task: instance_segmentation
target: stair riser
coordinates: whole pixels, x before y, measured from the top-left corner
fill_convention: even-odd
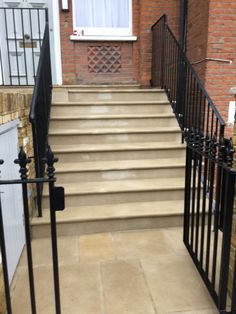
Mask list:
[[[185,157],[185,149],[172,149],[168,150],[166,149],[160,150],[142,150],[124,151],[115,151],[93,152],[86,152],[64,153],[54,153],[59,158],[59,162],[74,162],[87,161],[91,161],[120,160],[136,160],[145,159],[168,158],[178,158]]]
[[[172,118],[148,118],[136,119],[92,119],[64,120],[51,120],[50,125],[51,130],[56,129],[73,129],[96,128],[107,128],[111,127],[112,128],[116,127],[120,128],[124,127],[125,128],[152,126],[157,127],[177,127],[176,117]]]
[[[174,216],[154,217],[144,217],[124,219],[118,219],[83,222],[65,223],[57,223],[57,232],[58,236],[77,236],[85,234],[89,234],[111,232],[118,231],[151,229],[152,228],[162,228],[179,227],[183,225],[183,215],[172,215]],[[50,237],[50,225],[33,225],[32,228],[32,238],[39,238]]]
[[[118,143],[141,142],[177,142],[181,143],[181,135],[180,131],[175,133],[153,133],[119,134],[103,134],[95,135],[91,134],[85,135],[50,135],[49,140],[50,145],[59,145],[65,142],[67,145],[80,144],[105,144]]]
[[[71,101],[92,101],[96,100],[103,101],[133,101],[138,100],[136,101],[144,100],[163,101],[161,100],[167,101],[167,97],[165,93],[150,92],[144,93],[138,91],[130,92],[112,91],[114,92],[78,92],[80,91],[74,92],[70,92],[69,90],[68,95],[68,100]]]
[[[64,117],[68,115],[70,116],[73,115],[78,116],[83,115],[90,115],[101,114],[105,115],[134,114],[144,114],[167,113],[172,113],[171,107],[168,103],[164,104],[145,104],[134,105],[76,105],[52,105],[52,115],[57,116]]]
[[[183,168],[166,168],[162,169],[148,169],[130,170],[108,171],[103,171],[81,172],[59,173],[56,174],[57,182],[61,184],[70,183],[88,182],[105,181],[124,180],[137,179],[160,178],[174,178],[184,177],[185,169]]]
[[[178,190],[167,190],[147,191],[131,192],[109,193],[91,194],[71,195],[67,195],[65,200],[66,206],[73,207],[81,205],[91,205],[114,204],[118,204],[128,202],[138,202],[159,201],[182,200],[184,196],[184,189]],[[48,203],[49,201],[47,196],[43,196],[43,208],[48,208],[49,207]]]

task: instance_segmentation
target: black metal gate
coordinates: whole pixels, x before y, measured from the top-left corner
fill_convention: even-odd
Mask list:
[[[184,211],[184,242],[220,313],[236,313],[236,265],[235,252],[231,247],[231,236],[233,224],[233,215],[236,171],[232,168],[234,151],[232,140],[224,138],[225,123],[223,119],[205,89],[201,81],[167,23],[167,18],[164,14],[152,27],[153,42],[152,69],[152,78],[151,82],[153,86],[159,86],[165,90],[180,126],[186,146],[185,206]]]
[[[55,171],[54,164],[57,160],[54,156],[49,146],[44,161],[46,165],[47,178],[28,178],[28,172],[27,165],[32,161],[27,156],[23,149],[20,150],[18,158],[14,162],[19,165],[20,179],[3,181],[0,181],[0,185],[18,184],[22,186],[23,201],[24,209],[25,236],[26,242],[27,261],[29,284],[31,307],[32,314],[36,314],[37,310],[36,308],[34,275],[32,251],[31,244],[31,235],[28,196],[28,184],[48,184],[49,192],[50,223],[51,229],[52,259],[53,265],[55,304],[55,313],[60,314],[61,312],[60,297],[59,270],[58,262],[57,241],[56,215],[56,211],[64,209],[64,188],[55,186]],[[7,313],[12,314],[11,297],[8,276],[8,271],[5,240],[4,233],[4,225],[2,212],[1,199],[0,202],[0,244],[1,250],[5,292]],[[1,166],[5,161],[1,160],[0,162]]]
[[[4,8],[0,7],[0,25],[1,29],[0,38],[0,85],[7,86],[34,86],[39,60],[40,53],[42,48],[45,26],[48,22],[48,12],[46,8],[16,8],[12,7],[8,8]]]

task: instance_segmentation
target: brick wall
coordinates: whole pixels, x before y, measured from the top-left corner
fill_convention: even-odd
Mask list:
[[[63,83],[66,84],[82,84],[105,83],[109,84],[116,83],[128,83],[134,81],[133,72],[133,43],[129,42],[95,42],[97,41],[85,42],[71,41],[69,36],[73,34],[72,5],[71,1],[69,1],[70,8],[69,12],[60,12],[61,45],[62,55]],[[105,66],[112,61],[112,66]],[[104,59],[104,55],[109,59]]]
[[[232,231],[231,244],[230,261],[229,280],[228,288],[231,296],[232,292],[234,275],[234,268],[236,252],[236,196],[235,194],[234,201],[234,210],[233,214]],[[236,152],[236,119],[235,120],[233,131],[233,140],[235,152]],[[233,167],[236,168],[236,153],[234,155],[234,160]]]
[[[235,40],[236,36],[236,2],[231,0],[231,1],[210,0],[210,5],[209,28],[207,56],[213,58],[233,59],[233,64],[229,64],[217,62],[207,62],[207,69],[206,78],[207,76],[206,86],[213,100],[216,104],[226,121],[228,113],[228,104],[230,100],[234,100],[231,94],[229,96],[229,88],[236,86],[236,53],[235,55],[236,44]],[[227,135],[231,136],[232,129],[228,128]]]
[[[149,86],[151,75],[151,27],[158,18],[165,13],[169,15],[169,22],[176,33],[178,29],[179,9],[179,0],[133,0],[133,34],[139,38],[136,42],[81,42],[71,41],[69,37],[73,33],[72,8],[71,0],[69,0],[69,4],[70,8],[69,12],[62,12],[60,9],[60,18],[61,40],[62,59],[63,81],[64,84],[109,83],[125,83],[138,82],[144,86]],[[99,51],[105,52],[109,47],[120,50],[120,58],[118,57],[114,68],[102,71],[99,66],[99,61],[95,69],[91,69],[94,64],[88,56],[88,51],[94,50],[94,55]]]
[[[236,86],[236,63],[235,52],[236,44],[235,40],[236,32],[236,2],[232,0],[227,1],[215,0],[201,0],[197,1],[193,0],[189,0],[188,17],[188,34],[187,38],[188,42],[188,55],[192,62],[206,58],[212,58],[229,59],[234,60],[232,64],[223,63],[214,61],[206,61],[195,67],[198,72],[205,83],[206,88],[210,95],[225,120],[227,120],[228,112],[228,107],[229,101],[235,100],[229,93],[229,88]],[[226,130],[226,136],[232,136],[232,128],[228,127]]]
[[[18,129],[19,141],[19,145],[24,147],[25,150],[29,156],[33,156],[32,140],[32,136],[31,127],[28,121],[29,109],[29,105],[31,100],[32,92],[30,89],[23,90],[9,89],[0,89],[0,125],[7,123],[16,119],[20,119],[20,123]],[[5,303],[5,298],[4,291],[2,274],[1,263],[0,264],[0,313],[4,313]],[[34,208],[34,191],[32,186],[28,186],[32,196],[29,200],[29,205],[32,211]],[[34,173],[33,163],[29,167],[29,173]]]
[[[186,39],[187,44],[186,48],[189,59],[193,62],[201,60],[207,58],[208,31],[209,11],[209,2],[206,0],[198,0],[200,1],[193,0],[189,0],[188,3],[187,31],[187,41]],[[194,66],[195,69],[201,77],[202,81],[205,81],[206,67],[206,63],[204,62]]]
[[[179,0],[171,0],[167,1],[163,0],[140,0],[140,27],[138,36],[139,40],[139,47],[138,45],[139,52],[139,71],[140,75],[139,78],[139,82],[144,86],[150,85],[151,71],[152,46],[151,39],[151,27],[163,14],[167,14],[168,18],[168,23],[174,32],[176,36],[178,36],[179,12]]]

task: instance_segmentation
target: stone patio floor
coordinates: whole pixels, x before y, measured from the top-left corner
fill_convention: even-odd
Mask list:
[[[147,314],[176,313],[207,314],[218,313],[191,259],[182,242],[182,228],[161,229],[108,233],[58,238],[58,248],[60,264],[61,300],[62,314]],[[54,306],[53,284],[50,239],[36,239],[32,241],[33,247],[34,269],[37,300],[37,313],[42,314],[55,313]],[[26,263],[26,255],[24,251],[13,282],[13,313],[20,314],[31,313],[30,308],[28,282]]]

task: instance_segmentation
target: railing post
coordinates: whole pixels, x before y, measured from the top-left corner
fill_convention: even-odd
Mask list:
[[[2,265],[4,282],[5,296],[7,313],[10,314],[12,314],[11,301],[10,290],[9,283],[8,268],[7,257],[5,240],[4,227],[2,210],[1,195],[0,196],[0,245],[2,261]],[[2,160],[0,160],[0,165],[1,165],[5,162]]]
[[[228,284],[229,264],[230,256],[231,240],[232,224],[233,210],[235,190],[235,179],[236,173],[232,170],[226,167],[223,171],[225,172],[226,180],[225,190],[222,192],[226,194],[224,205],[224,220],[223,231],[222,248],[221,261],[220,270],[219,293],[219,305],[218,303],[219,310],[225,310],[227,297]]]
[[[177,88],[176,107],[176,111],[175,113],[180,124],[181,128],[183,128],[183,123],[184,109],[183,111],[184,105],[184,99],[186,83],[185,66],[185,64],[183,56],[181,51],[179,51],[179,60],[178,69],[177,84]]]
[[[55,305],[56,314],[60,314],[61,312],[60,290],[59,275],[58,253],[57,236],[56,215],[54,205],[54,182],[50,180],[49,185],[49,191],[50,213],[50,217],[51,235],[52,251],[53,265],[54,283]],[[46,152],[45,161],[47,165],[47,171],[48,179],[54,179],[55,173],[54,163],[58,161],[58,159],[53,157],[55,156],[54,155],[50,148],[51,147],[48,147]]]
[[[164,81],[165,71],[165,49],[166,33],[166,29],[167,17],[165,14],[163,17],[162,29],[161,32],[162,32],[161,41],[161,61],[160,63],[161,67],[161,71],[160,84],[162,89],[163,89],[165,84],[164,85],[165,79]]]

